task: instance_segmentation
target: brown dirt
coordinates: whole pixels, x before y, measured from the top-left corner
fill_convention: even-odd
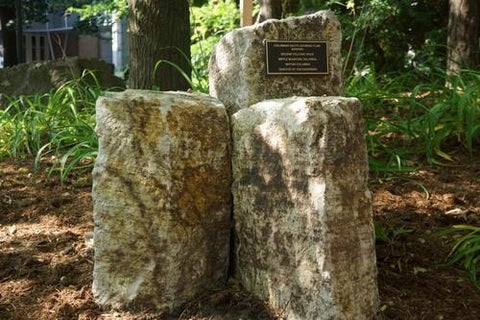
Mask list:
[[[32,173],[31,162],[7,160],[0,161],[0,319],[162,319],[166,318],[146,311],[133,313],[102,311],[95,305],[91,291],[93,259],[90,241],[93,227],[92,218],[91,179],[88,173],[71,179],[63,185],[56,179]],[[374,220],[389,236],[382,241],[377,241],[378,279],[380,298],[379,319],[480,319],[480,294],[466,278],[461,266],[447,266],[443,264],[454,240],[454,236],[440,236],[435,233],[442,228],[456,224],[480,225],[480,156],[457,155],[461,165],[449,167],[426,167],[414,174],[388,178],[372,175],[370,187],[374,195]],[[274,319],[259,302],[233,288],[201,299],[186,307],[183,313],[172,318],[180,319]]]

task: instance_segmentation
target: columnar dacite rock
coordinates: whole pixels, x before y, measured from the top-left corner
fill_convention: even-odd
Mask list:
[[[306,96],[341,95],[342,91],[341,68],[341,25],[333,13],[329,11],[320,11],[314,14],[280,20],[268,20],[263,23],[235,30],[224,36],[216,46],[210,61],[209,72],[210,94],[223,102],[230,115],[239,110],[266,99],[283,98],[294,96]],[[327,41],[328,74],[313,76],[309,75],[279,75],[273,76],[267,75],[265,59],[266,55],[265,40],[302,41]]]
[[[374,233],[371,214],[371,197],[367,187],[368,168],[361,110],[358,100],[354,98],[328,97],[306,97],[267,100],[237,112],[231,118],[233,142],[232,156],[235,233],[235,275],[246,289],[266,301],[289,320],[330,319],[368,319],[374,315],[377,300],[376,269],[374,247]]]
[[[97,100],[97,132],[99,140],[99,152],[93,172],[94,227],[95,256],[93,291],[97,301],[101,306],[122,308],[131,307],[151,307],[161,310],[172,310],[202,293],[224,287],[227,275],[229,248],[231,205],[230,186],[231,182],[230,139],[228,118],[224,106],[217,100],[206,95],[174,92],[127,91],[122,93],[111,93]]]

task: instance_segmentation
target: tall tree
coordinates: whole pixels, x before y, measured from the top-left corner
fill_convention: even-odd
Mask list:
[[[448,49],[447,70],[450,73],[456,73],[462,68],[471,68],[477,66],[480,61],[479,48],[480,26],[480,2],[477,0],[449,0],[449,7],[448,37],[447,44]]]
[[[130,88],[147,89],[157,86],[162,90],[186,90],[189,86],[188,82],[176,67],[180,68],[188,77],[191,73],[190,60],[190,30],[189,5],[188,0],[129,0],[129,47],[130,59],[128,84]],[[168,62],[159,64],[159,68],[154,69],[159,60]]]

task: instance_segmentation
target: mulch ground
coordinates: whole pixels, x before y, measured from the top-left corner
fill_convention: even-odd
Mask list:
[[[93,263],[91,179],[89,173],[74,177],[62,185],[56,178],[50,178],[41,172],[34,174],[30,161],[15,161],[8,159],[0,161],[0,319],[33,319],[37,320],[64,319],[275,319],[261,303],[234,288],[205,297],[185,307],[182,313],[173,317],[157,315],[151,312],[121,312],[100,310],[94,302],[91,291]],[[467,278],[461,266],[446,266],[444,261],[458,235],[439,236],[437,231],[456,224],[469,224],[480,226],[480,156],[457,154],[458,165],[446,167],[426,167],[413,174],[406,174],[395,177],[383,177],[371,174],[370,188],[374,196],[374,219],[383,236],[376,241],[380,301],[378,319],[480,319],[480,293]]]

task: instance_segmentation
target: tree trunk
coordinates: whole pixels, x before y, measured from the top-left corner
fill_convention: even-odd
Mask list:
[[[16,44],[17,62],[18,64],[26,62],[25,61],[24,55],[23,36],[23,15],[22,0],[15,0],[15,4],[16,26]]]
[[[259,0],[260,4],[260,11],[257,17],[256,23],[259,23],[269,19],[280,19],[282,16],[282,4],[281,0]]]
[[[447,68],[447,72],[451,74],[457,72],[463,68],[473,68],[479,64],[479,47],[480,25],[480,5],[478,0],[449,0],[449,6],[450,10],[449,15],[447,47],[448,45]]]
[[[3,63],[4,67],[8,67],[13,66],[17,64],[16,36],[16,32],[15,29],[8,25],[9,22],[15,20],[15,7],[0,7],[0,15],[1,35],[3,47]]]
[[[130,59],[128,84],[130,88],[139,89],[151,89],[157,87],[161,90],[185,90],[189,88],[189,83],[182,73],[169,63],[173,64],[182,70],[189,78],[191,73],[190,60],[190,38],[189,5],[188,0],[129,0],[129,47]],[[155,65],[160,61],[167,61],[160,64],[155,71]]]

